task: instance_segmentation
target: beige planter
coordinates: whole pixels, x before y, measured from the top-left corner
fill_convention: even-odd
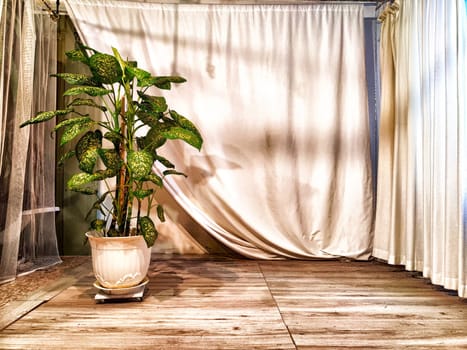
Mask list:
[[[146,277],[151,257],[151,248],[148,248],[144,239],[142,236],[119,237],[98,237],[95,232],[91,231],[85,234],[88,238],[91,246],[93,269],[96,279],[102,287],[109,288],[126,288],[138,285]]]

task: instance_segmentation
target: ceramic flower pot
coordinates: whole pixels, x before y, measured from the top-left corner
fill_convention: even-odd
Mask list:
[[[120,288],[126,288],[138,285],[146,277],[151,257],[151,248],[148,248],[143,236],[117,237],[99,237],[95,231],[86,232],[91,248],[93,271],[98,282],[102,287],[115,289]]]

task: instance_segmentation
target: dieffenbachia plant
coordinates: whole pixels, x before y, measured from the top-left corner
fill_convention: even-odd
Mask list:
[[[61,131],[60,145],[63,146],[79,137],[74,150],[67,152],[58,163],[62,163],[69,158],[76,158],[81,172],[74,174],[67,182],[68,189],[89,195],[95,195],[97,199],[89,212],[88,216],[95,211],[102,212],[104,219],[95,218],[90,225],[90,229],[100,231],[105,236],[126,236],[135,234],[143,235],[148,246],[152,246],[158,235],[155,225],[150,216],[150,210],[156,208],[157,216],[161,221],[165,221],[163,207],[155,200],[156,188],[163,188],[163,178],[152,172],[153,162],[160,162],[166,169],[162,175],[185,175],[175,169],[174,164],[158,153],[158,149],[168,140],[179,139],[200,150],[203,142],[201,135],[194,124],[186,118],[169,108],[164,97],[149,94],[149,88],[170,89],[172,83],[182,83],[187,80],[179,76],[154,76],[149,72],[137,67],[136,62],[124,60],[116,49],[112,47],[113,55],[99,52],[92,48],[79,44],[77,48],[66,53],[69,59],[80,62],[89,68],[89,74],[63,73],[52,75],[63,80],[70,85],[63,95],[73,98],[65,109],[42,112],[23,123],[21,127],[46,121],[60,116],[60,121],[55,125],[54,132]],[[104,180],[106,191],[100,194],[93,183]],[[84,106],[96,111],[95,116],[79,111]],[[136,228],[130,228],[130,221],[136,217]],[[111,198],[112,208],[106,207],[107,197]],[[136,214],[133,209],[135,202],[137,206]],[[144,131],[144,136],[138,136]]]

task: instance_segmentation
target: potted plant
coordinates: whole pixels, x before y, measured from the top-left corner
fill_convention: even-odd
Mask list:
[[[67,189],[96,197],[96,201],[87,215],[96,214],[90,224],[90,230],[86,234],[91,245],[94,272],[100,285],[106,288],[123,288],[138,285],[146,276],[150,258],[150,249],[159,235],[150,214],[154,210],[161,222],[165,221],[163,209],[155,197],[157,188],[163,188],[163,177],[171,175],[185,175],[175,169],[174,164],[159,153],[159,148],[169,140],[182,140],[200,151],[203,140],[195,125],[186,118],[169,108],[165,97],[149,94],[154,89],[170,89],[173,83],[182,83],[187,80],[179,76],[156,76],[138,67],[136,62],[123,59],[116,48],[112,48],[113,54],[103,53],[78,43],[76,49],[66,52],[68,59],[80,62],[89,68],[88,74],[60,73],[52,75],[63,80],[70,85],[63,95],[71,97],[71,102],[64,109],[42,112],[23,123],[20,127],[48,121],[56,117],[60,118],[53,131],[61,131],[60,146],[64,146],[73,140],[77,140],[74,150],[68,152],[60,159],[59,164],[70,158],[76,159],[80,170],[67,181]],[[160,163],[166,168],[161,177],[151,170],[155,161]],[[83,113],[83,105],[96,113]],[[97,183],[105,185],[98,188]]]

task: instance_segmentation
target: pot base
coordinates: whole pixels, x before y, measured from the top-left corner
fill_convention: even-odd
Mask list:
[[[106,288],[100,285],[98,281],[94,282],[94,287],[99,290],[95,297],[95,302],[101,303],[110,300],[131,300],[142,301],[144,296],[144,292],[149,279],[146,277],[141,283],[135,286],[126,288]]]

